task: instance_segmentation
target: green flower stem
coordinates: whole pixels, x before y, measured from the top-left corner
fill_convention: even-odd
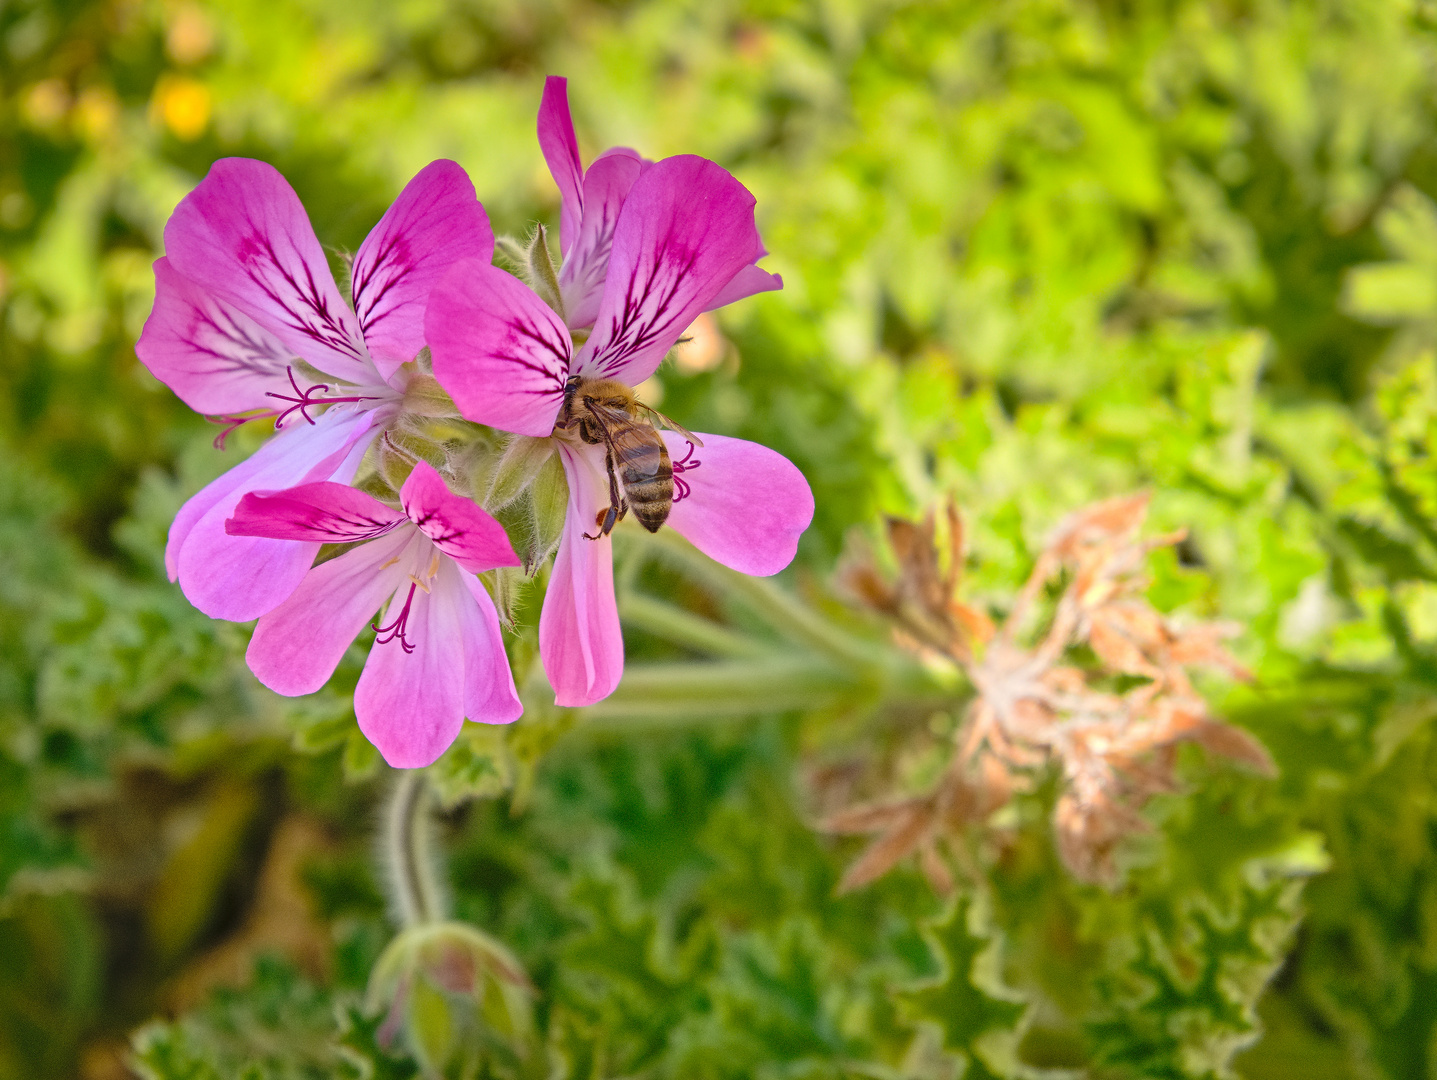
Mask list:
[[[941,686],[917,665],[891,668],[870,663],[845,669],[819,658],[800,655],[779,656],[772,659],[630,665],[614,695],[583,711],[590,730],[624,730],[665,727],[794,710],[811,711],[838,708],[917,710],[924,713],[953,704],[955,691]]]
[[[653,535],[636,535],[636,530],[630,530],[623,540],[641,545],[641,549],[683,570],[686,575],[740,602],[762,617],[777,631],[791,640],[832,658],[841,666],[855,665],[872,666],[877,652],[872,642],[852,635],[835,626],[768,579],[753,577],[728,569],[705,556],[670,528]]]
[[[714,622],[662,601],[634,592],[623,592],[618,599],[620,616],[624,624],[711,656],[733,658],[751,658],[771,655],[772,649],[763,643],[739,635]]]
[[[436,869],[436,859],[428,782],[422,769],[400,771],[384,814],[382,868],[401,923],[405,928],[443,920],[447,914],[444,893]]]

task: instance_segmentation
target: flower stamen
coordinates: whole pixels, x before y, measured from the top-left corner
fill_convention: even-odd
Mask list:
[[[296,396],[285,395],[281,393],[267,392],[265,396],[294,403],[291,407],[278,414],[274,425],[278,430],[290,414],[297,410],[305,421],[313,426],[317,421],[308,414],[307,408],[323,405],[378,400],[371,396],[354,396],[333,398],[311,396],[318,394],[327,394],[330,389],[329,384],[315,384],[304,390],[299,389],[292,367],[287,367],[286,371]]]
[[[224,451],[226,438],[239,427],[252,420],[261,419],[277,415],[278,410],[263,410],[243,415],[231,415],[205,416],[206,421],[227,426],[213,440],[214,449]]]
[[[416,646],[407,641],[405,633],[413,599],[418,582],[411,576],[411,584],[403,607],[393,623],[387,626],[378,626],[378,616],[371,625],[378,635],[375,640],[377,644],[385,644],[397,640],[406,654],[414,652]]]
[[[673,474],[674,496],[672,502],[677,503],[691,494],[691,488],[687,481],[683,480],[679,474],[697,468],[703,463],[699,460],[692,458],[696,448],[694,442],[688,441],[688,450],[683,458],[671,462]]]

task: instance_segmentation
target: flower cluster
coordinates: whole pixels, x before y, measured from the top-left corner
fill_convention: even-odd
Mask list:
[[[448,415],[504,432],[526,461],[520,491],[557,457],[569,491],[541,616],[540,656],[559,705],[589,705],[613,691],[623,672],[623,650],[612,577],[610,530],[630,513],[650,531],[668,524],[713,558],[748,574],[771,575],[789,564],[814,509],[802,474],[778,453],[742,440],[686,432],[642,404],[635,393],[699,314],[783,283],[755,265],[763,255],[749,191],[718,165],[691,155],[650,162],[628,148],[610,149],[583,169],[561,78],[547,81],[538,126],[540,144],[561,193],[560,266],[554,269],[541,228],[526,257],[528,285],[493,265],[495,239],[467,174],[454,162],[434,161],[411,181],[355,254],[347,305],[297,195],[273,167],[248,159],[222,159],[178,207],[165,229],[166,255],[155,263],[156,302],[136,349],[141,361],[191,407],[226,426],[216,442],[251,420],[272,425],[275,436],[185,504],[170,530],[166,567],[194,605],[215,618],[258,622],[246,659],[260,681],[283,695],[314,692],[329,678],[349,644],[370,622],[377,632],[354,698],[359,726],[393,766],[416,767],[433,762],[455,738],[464,720],[511,723],[521,711],[493,602],[478,574],[522,562],[500,523],[470,497],[464,449],[419,438],[425,418]]]

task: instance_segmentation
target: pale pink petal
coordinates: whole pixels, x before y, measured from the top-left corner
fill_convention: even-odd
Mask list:
[[[573,368],[586,376],[615,378],[634,386],[648,377],[696,316],[705,310],[743,268],[757,260],[762,249],[753,217],[754,197],[719,165],[693,155],[668,158],[642,171],[626,198],[615,230],[606,283],[593,333],[578,353]]]
[[[566,257],[577,236],[584,211],[583,170],[567,99],[567,78],[551,76],[546,79],[537,124],[538,138],[544,157],[561,195],[560,241],[561,251]]]
[[[466,680],[465,645],[460,605],[474,603],[467,591],[436,575],[429,591],[414,588],[403,639],[384,640],[385,634],[377,636],[355,690],[354,707],[360,729],[391,766],[398,768],[417,768],[433,763],[454,740],[464,721]],[[382,618],[386,626],[397,619],[409,595],[409,585],[400,585]],[[413,648],[406,652],[405,641]]]
[[[240,308],[283,343],[290,354],[343,381],[356,384],[373,383],[378,379],[365,350],[358,320],[341,298],[326,259],[298,197],[281,175],[269,164],[249,159],[233,158],[216,161],[206,178],[180,203],[164,229],[166,253],[176,271],[204,289]]]
[[[352,297],[367,348],[381,375],[387,379],[400,365],[414,359],[424,346],[424,315],[429,293],[455,262],[471,257],[490,263],[495,243],[487,216],[464,169],[452,161],[438,160],[425,167],[413,178],[359,248],[352,269]]]
[[[348,646],[375,615],[388,596],[407,581],[405,551],[416,539],[414,530],[408,528],[363,545],[311,569],[288,598],[258,621],[246,654],[247,663],[258,679],[270,689],[290,697],[320,690],[333,673]]]
[[[236,503],[245,492],[255,489],[254,476],[281,459],[293,459],[297,466],[312,460],[321,460],[332,452],[336,424],[346,415],[331,409],[315,426],[300,424],[279,433],[252,455],[223,474],[192,497],[181,507],[169,530],[165,556],[167,573],[172,581],[177,579],[179,553],[196,524],[228,496]],[[290,483],[303,482],[306,476],[292,478]]]
[[[662,431],[675,471],[675,501],[666,523],[707,555],[730,568],[755,576],[769,576],[782,570],[794,559],[799,538],[811,522],[815,506],[811,490],[802,473],[782,455],[759,444],[723,436],[699,434],[704,446],[696,448],[680,434]]]
[[[465,657],[465,716],[472,721],[493,724],[507,724],[519,718],[522,708],[504,646],[498,615],[493,602],[483,585],[475,576],[461,571],[455,563],[440,571],[441,580],[448,574],[455,575],[470,596],[470,602],[460,604]]]
[[[542,437],[550,435],[563,401],[572,347],[570,332],[556,314],[519,280],[492,266],[473,259],[456,265],[431,294],[426,317],[426,338],[432,351],[434,375],[467,419],[514,433]]]
[[[334,461],[336,466],[356,460],[350,452],[356,442],[373,437],[374,412],[346,412],[335,409],[318,417],[316,425],[298,424],[271,439],[251,457],[204,489],[183,507],[171,528],[166,557],[187,598],[207,616],[235,621],[249,621],[274,608],[294,591],[312,562],[319,545],[311,542],[228,535],[224,525],[245,493],[257,490],[279,490],[316,479],[312,474],[317,462]],[[350,477],[337,472],[323,478],[347,482]]]
[[[325,481],[272,492],[250,492],[242,497],[233,514],[226,522],[226,532],[232,536],[253,536],[324,543],[347,543],[373,539],[390,532],[409,518],[364,492],[343,484]]]
[[[401,489],[400,498],[406,514],[435,544],[439,549],[471,573],[478,573],[502,566],[522,565],[503,528],[496,520],[470,500],[452,493],[433,466],[421,459],[416,465]]]
[[[584,211],[577,238],[565,255],[559,279],[564,301],[566,321],[571,328],[577,329],[591,326],[598,312],[609,262],[615,227],[624,202],[645,164],[634,151],[622,148],[607,152],[593,163],[584,178]]]
[[[710,301],[705,310],[712,311],[761,292],[780,290],[783,286],[781,275],[768,273],[755,265],[749,265],[740,270],[716,298]]]
[[[156,292],[154,306],[136,345],[136,354],[149,371],[195,411],[213,416],[274,408],[275,403],[265,392],[290,389],[286,373],[293,355],[282,343],[235,307],[219,299],[179,274],[165,257],[154,262]]]
[[[560,443],[559,448],[569,485],[570,496],[564,529],[542,608],[539,630],[541,658],[559,706],[585,706],[602,699],[613,691],[622,676],[624,651],[613,584],[611,537],[591,541],[583,535],[597,533],[596,515],[608,502],[602,449],[588,446],[581,451]]]
[[[374,441],[397,413],[397,409],[382,408],[373,412],[372,427],[353,442],[346,450],[342,449],[321,460],[303,479],[303,483],[331,480],[338,483],[348,484],[352,481]]]

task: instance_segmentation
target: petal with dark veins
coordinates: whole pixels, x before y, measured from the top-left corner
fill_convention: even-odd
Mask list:
[[[490,265],[471,259],[455,266],[430,296],[426,318],[426,337],[432,353],[434,375],[467,419],[514,433],[539,437],[550,435],[563,403],[573,340],[563,321],[521,281]]]
[[[327,261],[297,195],[280,174],[268,163],[231,157],[215,162],[205,179],[181,201],[165,227],[166,254],[176,271],[202,288],[237,307],[281,341],[289,352],[331,376],[351,384],[372,384],[379,378],[366,352],[358,319],[342,299]]]
[[[495,242],[487,216],[464,169],[452,161],[440,160],[430,163],[412,179],[360,247],[352,266],[352,298],[367,348],[381,376],[388,379],[400,365],[414,359],[424,346],[424,315],[430,291],[455,263],[468,257],[490,262]]]
[[[503,566],[517,566],[521,564],[502,526],[491,516],[472,501],[451,492],[438,472],[428,462],[420,460],[401,489],[400,498],[406,514],[434,543],[439,549],[471,573],[477,573]]]
[[[615,378],[634,386],[648,378],[697,315],[706,310],[743,268],[755,262],[762,250],[753,215],[754,197],[719,165],[693,155],[668,158],[642,171],[625,200],[615,230],[606,283],[593,332],[575,358],[574,371],[590,377]]]
[[[267,391],[289,391],[287,372],[294,355],[284,344],[234,305],[225,302],[180,274],[164,256],[154,263],[156,290],[154,306],[136,345],[136,354],[146,368],[196,412],[212,415],[234,414],[275,407]]]

